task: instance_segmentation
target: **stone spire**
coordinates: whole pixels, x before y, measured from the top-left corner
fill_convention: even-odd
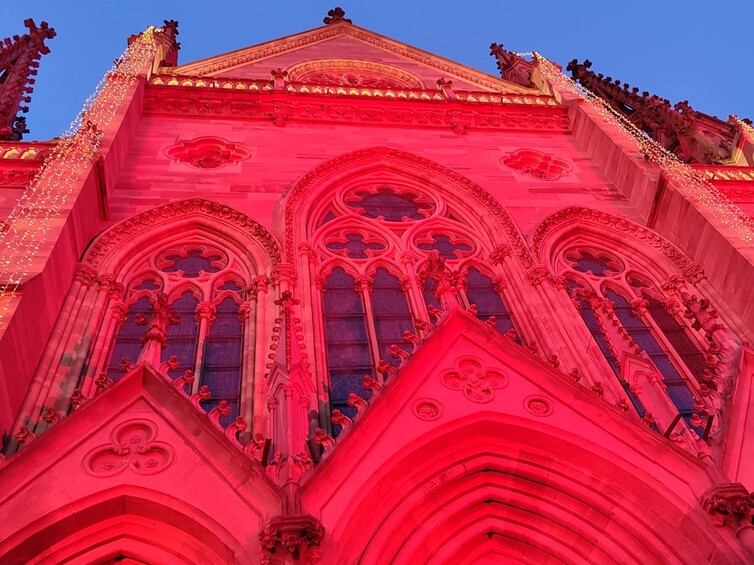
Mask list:
[[[28,111],[28,107],[24,105],[30,102],[30,97],[35,81],[32,77],[37,74],[37,70],[41,56],[51,52],[45,44],[45,40],[54,38],[57,32],[44,21],[38,27],[31,18],[23,22],[30,32],[21,36],[16,35],[11,38],[5,38],[0,44],[0,140],[20,140],[24,133],[28,133],[25,117],[19,115]]]

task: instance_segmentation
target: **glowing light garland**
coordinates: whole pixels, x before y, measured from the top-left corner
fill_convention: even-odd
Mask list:
[[[735,235],[747,246],[754,244],[754,220],[717,188],[700,172],[682,162],[674,155],[648,136],[600,97],[563,74],[557,66],[538,53],[515,53],[520,56],[529,56],[533,58],[544,78],[560,89],[577,95],[609,123],[619,126],[618,130],[628,139],[634,142],[649,161],[656,164],[683,196],[692,202],[698,202],[721,223],[734,231]],[[754,128],[732,116],[744,135],[754,136]]]
[[[101,80],[79,114],[64,133],[14,207],[5,222],[9,227],[0,237],[0,326],[8,313],[11,301],[30,274],[43,246],[55,244],[48,240],[51,232],[66,219],[60,216],[61,210],[76,194],[83,176],[95,161],[106,129],[112,121],[130,89],[136,84],[146,64],[152,61],[157,50],[154,34],[161,31],[151,26],[136,38]]]

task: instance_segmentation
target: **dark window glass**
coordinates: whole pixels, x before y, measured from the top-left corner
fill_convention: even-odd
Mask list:
[[[175,355],[180,365],[177,369],[171,369],[167,372],[171,378],[175,378],[189,369],[194,371],[198,333],[198,323],[195,318],[198,301],[190,292],[185,292],[176,300],[172,304],[173,312],[178,315],[179,323],[175,325],[169,325],[167,329],[167,343],[161,354],[161,361],[166,362],[171,356]]]
[[[141,340],[147,327],[136,323],[137,316],[142,315],[148,318],[151,314],[151,304],[148,297],[143,297],[130,306],[127,315],[118,332],[110,356],[110,361],[106,369],[109,378],[115,381],[122,377],[125,373],[120,366],[123,359],[133,363],[137,361],[142,349]]]
[[[345,254],[348,258],[355,259],[364,259],[370,257],[369,250],[376,251],[385,249],[384,244],[373,240],[365,241],[362,234],[347,234],[345,237],[345,242],[337,241],[332,241],[327,243],[327,248],[333,251],[338,251],[345,250]]]
[[[649,301],[648,310],[653,319],[664,335],[673,347],[678,355],[697,379],[702,379],[706,364],[705,357],[687,333],[685,328],[680,324],[676,320],[671,314],[667,312],[661,302],[647,294],[643,297]]]
[[[472,304],[476,305],[478,312],[477,317],[481,320],[486,321],[490,316],[494,316],[496,320],[496,329],[501,332],[505,333],[511,330],[515,330],[514,324],[501,296],[494,288],[493,281],[488,277],[475,268],[470,268],[466,274],[467,288],[466,294],[470,305]]]
[[[405,331],[414,332],[414,328],[412,318],[405,294],[401,291],[398,279],[385,269],[381,268],[376,271],[373,282],[372,303],[375,327],[381,358],[387,362],[394,365],[399,364],[400,360],[391,356],[390,345],[395,344],[403,348],[403,336]]]
[[[170,273],[182,271],[185,278],[197,278],[201,272],[208,273],[215,273],[221,269],[217,266],[213,266],[213,262],[218,261],[223,258],[219,255],[210,253],[204,255],[202,251],[198,249],[189,250],[185,255],[172,254],[164,258],[172,263],[162,269],[163,272]]]
[[[583,250],[576,255],[567,255],[566,259],[571,263],[574,270],[585,273],[590,273],[596,276],[601,277],[611,276],[620,272],[621,269],[607,257],[603,256],[597,256]]]
[[[243,352],[243,325],[239,316],[239,305],[231,298],[227,296],[216,308],[216,318],[210,325],[206,341],[201,379],[202,385],[207,385],[212,393],[212,399],[203,405],[208,410],[218,405],[221,400],[226,400],[231,410],[230,413],[219,420],[225,427],[238,416],[240,395]]]
[[[612,290],[605,293],[605,297],[614,303],[616,316],[634,340],[647,354],[662,376],[670,397],[682,416],[688,422],[693,412],[693,397],[686,382],[681,375],[664,349],[641,319],[632,312],[629,302]]]
[[[355,415],[355,411],[346,405],[349,393],[353,392],[362,397],[369,396],[362,386],[363,375],[374,376],[363,304],[361,298],[355,290],[355,280],[340,268],[336,268],[327,278],[323,299],[326,351],[330,382],[330,397],[331,409],[338,409],[350,416]]]
[[[349,198],[346,203],[350,207],[373,219],[382,218],[388,221],[418,220],[428,216],[432,207],[431,203],[414,194],[398,194],[389,188],[383,186],[375,193],[362,191]]]
[[[646,411],[638,397],[630,390],[629,384],[620,378],[620,371],[617,360],[613,352],[609,347],[608,342],[599,325],[598,320],[588,301],[574,291],[580,287],[573,281],[568,281],[569,287],[579,306],[579,310],[580,314],[599,349],[605,357],[620,383],[628,399],[633,405],[640,417],[643,417]]]
[[[423,251],[438,251],[441,256],[446,259],[459,259],[469,254],[474,249],[471,245],[461,242],[455,243],[451,241],[450,237],[443,235],[432,235],[432,243],[420,243],[416,246]]]

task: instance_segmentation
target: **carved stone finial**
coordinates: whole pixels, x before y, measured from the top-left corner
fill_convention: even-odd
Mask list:
[[[353,23],[350,19],[345,18],[345,12],[341,7],[336,7],[328,11],[327,16],[323,18],[323,22],[327,25],[329,25],[340,22]]]
[[[25,34],[0,41],[0,111],[0,140],[20,140],[24,133],[28,133],[25,118],[18,114],[28,112],[26,104],[30,102],[30,97],[36,80],[31,77],[36,76],[40,57],[51,52],[44,42],[55,37],[57,32],[44,21],[38,27],[32,19],[26,19],[23,24],[30,30]]]

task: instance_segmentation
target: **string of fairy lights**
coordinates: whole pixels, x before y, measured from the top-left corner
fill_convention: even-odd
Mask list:
[[[618,126],[618,130],[628,139],[634,142],[649,161],[657,165],[677,190],[690,201],[700,203],[702,207],[739,238],[744,245],[749,246],[754,242],[754,220],[708,180],[701,172],[682,162],[674,155],[648,136],[600,97],[562,73],[559,67],[537,52],[514,53],[519,56],[533,58],[543,77],[558,88],[577,95],[608,123]],[[732,115],[730,119],[750,141],[754,138],[754,128]]]
[[[40,249],[51,244],[50,236],[65,220],[59,213],[76,195],[83,177],[95,161],[106,129],[112,121],[130,89],[134,86],[146,64],[152,61],[156,52],[155,34],[162,30],[150,27],[133,41],[97,85],[93,93],[86,101],[82,110],[63,134],[15,205],[5,222],[8,228],[0,236],[0,325],[7,315],[13,298],[22,284],[34,270],[34,263],[41,258]]]

